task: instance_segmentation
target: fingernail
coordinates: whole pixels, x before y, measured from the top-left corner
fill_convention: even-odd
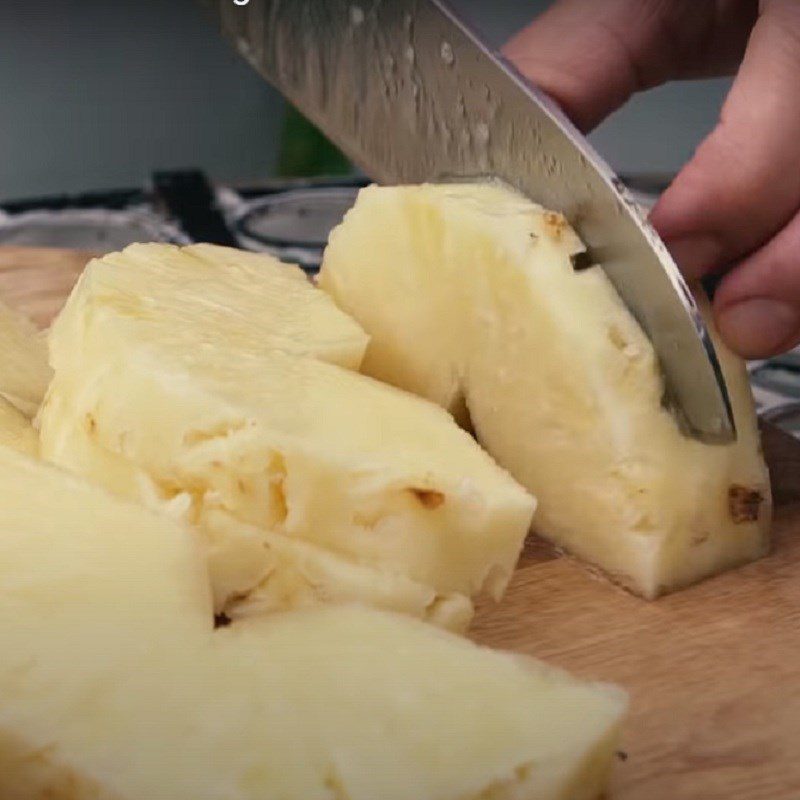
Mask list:
[[[767,298],[753,298],[727,307],[720,312],[717,320],[721,335],[730,348],[746,358],[764,358],[779,352],[796,338],[800,329],[800,309],[781,301]]]
[[[720,266],[719,262],[723,254],[723,248],[714,237],[702,236],[675,239],[666,241],[667,247],[686,278],[699,278]]]

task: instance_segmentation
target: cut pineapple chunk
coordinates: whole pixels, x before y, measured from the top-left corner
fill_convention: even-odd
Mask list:
[[[111,490],[152,504],[187,510],[188,518],[205,532],[217,610],[236,615],[235,603],[251,609],[292,607],[294,598],[359,598],[437,620],[464,623],[467,598],[484,590],[499,597],[509,580],[532,515],[534,501],[437,406],[335,365],[306,356],[347,350],[329,342],[349,341],[352,354],[367,340],[324,294],[304,281],[295,285],[276,267],[244,273],[239,266],[250,258],[207,247],[202,286],[176,279],[158,278],[157,253],[164,252],[166,276],[184,254],[170,247],[150,246],[92,262],[51,332],[51,349],[56,375],[40,416],[43,456],[104,483]],[[314,567],[289,568],[297,549],[277,552],[267,533],[311,544]],[[314,593],[306,590],[311,572],[319,579]]]
[[[12,448],[20,452],[33,456],[39,455],[38,437],[29,419],[14,406],[0,397],[0,445]]]
[[[48,364],[46,340],[43,335],[27,317],[0,302],[0,397],[7,400],[29,418],[34,416],[42,400],[51,377],[51,370]]]
[[[141,502],[180,517],[186,516],[187,507],[194,522],[202,527],[216,610],[235,619],[285,609],[306,607],[322,603],[361,602],[383,609],[407,613],[453,631],[463,632],[472,620],[473,608],[469,598],[459,594],[439,594],[433,588],[398,573],[373,568],[337,554],[322,546],[269,529],[248,524],[218,505],[191,509],[189,495],[179,495],[168,501],[146,472],[121,456],[100,446],[83,425],[74,425],[71,417],[51,409],[50,413],[59,413],[59,432],[57,441],[48,435],[48,454],[57,453],[59,461],[73,471],[84,475],[122,497]],[[51,401],[61,403],[63,394]]]
[[[744,365],[718,343],[718,352],[730,390],[739,440],[728,447],[706,445],[682,436],[673,416],[662,406],[663,386],[653,349],[599,267],[575,272],[570,258],[584,248],[562,216],[545,211],[505,187],[487,184],[364,189],[342,225],[332,234],[319,283],[371,336],[363,371],[435,401],[471,423],[486,449],[539,499],[535,530],[597,566],[634,591],[649,598],[762,555],[768,547],[770,500],[768,476],[760,452],[755,415]]]
[[[280,263],[274,257],[206,244],[179,247],[160,244],[136,244],[92,262],[80,280],[80,291],[73,292],[59,321],[59,334],[50,339],[50,360],[56,371],[67,369],[71,363],[88,358],[79,348],[87,344],[84,328],[89,323],[102,328],[110,346],[129,337],[133,325],[142,343],[157,347],[166,340],[174,347],[224,360],[226,348],[235,348],[256,358],[277,349],[299,355],[307,355],[353,370],[358,370],[368,341],[364,331],[323,293],[312,290],[304,273],[297,267]]]
[[[56,800],[175,798],[248,800],[349,798],[353,800],[497,800],[513,797],[541,800],[589,800],[600,796],[612,760],[625,697],[614,687],[582,683],[530,659],[490,651],[406,617],[358,607],[314,609],[241,622],[214,632],[205,575],[192,534],[166,517],[125,502],[55,468],[0,448],[0,751],[0,796],[7,800],[47,797]]]

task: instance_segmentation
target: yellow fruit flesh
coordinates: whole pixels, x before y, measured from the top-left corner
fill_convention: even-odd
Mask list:
[[[29,418],[35,414],[44,395],[51,376],[51,371],[48,365],[46,341],[40,331],[24,316],[0,302],[0,398],[4,398]]]
[[[110,336],[123,339],[128,335],[126,326],[135,325],[139,339],[158,348],[163,340],[175,349],[223,360],[226,348],[246,353],[255,358],[279,350],[297,355],[309,356],[357,371],[368,341],[360,326],[336,308],[325,294],[311,290],[305,274],[297,267],[283,264],[271,256],[204,244],[182,248],[157,244],[136,244],[92,262],[80,280],[80,291],[73,292],[58,323],[59,334],[50,340],[51,361],[56,371],[84,357],[74,349],[83,343],[84,325],[101,325]]]
[[[39,450],[38,437],[29,419],[15,407],[0,397],[0,446],[8,447],[31,456],[37,456]]]
[[[498,597],[507,584],[532,515],[533,500],[438,407],[318,358],[332,351],[318,342],[349,341],[353,355],[366,339],[326,296],[303,281],[286,294],[282,266],[241,276],[234,256],[206,262],[215,310],[209,317],[201,288],[184,299],[183,274],[195,269],[177,249],[150,246],[143,266],[136,247],[129,262],[124,254],[92,263],[51,331],[51,350],[56,376],[40,416],[43,456],[87,475],[124,496],[181,510],[205,532],[217,610],[240,616],[244,609],[277,609],[329,598],[362,599],[461,628],[469,616],[469,597],[485,590]],[[306,568],[294,569],[290,561],[301,552]],[[162,274],[154,265],[164,249]],[[303,542],[307,549],[289,548],[293,541]],[[281,308],[273,321],[269,315],[273,306]],[[193,345],[195,333],[205,346]]]
[[[237,623],[214,632],[204,570],[192,533],[164,517],[123,501],[54,468],[0,447],[0,767],[0,795],[6,800],[162,799],[307,800],[347,797],[351,800],[505,800],[589,800],[600,796],[612,760],[625,696],[612,687],[581,683],[531,660],[486,650],[409,618],[357,607],[315,609]]]
[[[570,260],[583,246],[561,216],[543,210],[503,186],[485,184],[364,189],[342,225],[331,236],[319,285],[371,335],[363,370],[370,375],[419,394],[469,418],[480,441],[495,458],[538,498],[535,530],[606,571],[612,578],[649,598],[764,554],[768,544],[770,505],[768,476],[761,456],[753,404],[743,364],[720,346],[719,354],[732,399],[739,437],[735,444],[723,447],[701,444],[682,435],[672,415],[661,404],[663,388],[653,349],[598,267],[576,272]]]

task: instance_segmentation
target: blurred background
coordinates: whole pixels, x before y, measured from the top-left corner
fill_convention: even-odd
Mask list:
[[[315,147],[304,148],[285,134],[295,129],[278,94],[266,86],[218,35],[215,27],[193,0],[30,0],[24,3],[0,3],[0,96],[4,101],[0,137],[0,200],[141,185],[153,170],[201,167],[215,182],[252,183],[271,176],[340,170],[335,161],[315,161]],[[675,172],[714,123],[727,87],[727,81],[696,81],[654,90],[639,97],[593,134],[594,143],[618,171],[628,174]],[[546,0],[454,0],[454,4],[473,19],[497,47],[547,6]]]

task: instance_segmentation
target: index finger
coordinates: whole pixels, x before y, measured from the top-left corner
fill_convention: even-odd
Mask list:
[[[590,130],[637,91],[652,87],[672,78],[726,74],[733,70],[743,54],[749,32],[757,15],[757,3],[753,0],[719,0],[709,2],[690,0],[562,0],[553,5],[506,45],[504,53],[523,75],[554,98],[577,126],[584,131]]]

